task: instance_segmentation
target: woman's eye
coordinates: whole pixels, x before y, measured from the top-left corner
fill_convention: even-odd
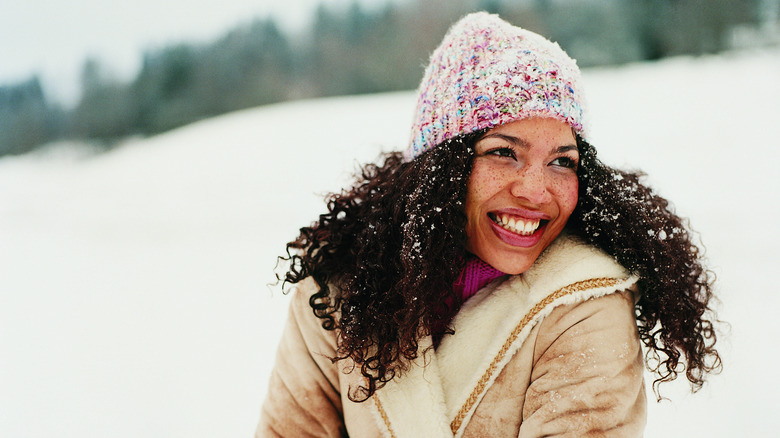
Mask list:
[[[485,153],[485,155],[493,155],[501,157],[505,157],[509,158],[516,159],[515,153],[514,152],[511,148],[507,147],[501,147],[503,148],[499,148],[493,149]]]
[[[570,157],[559,157],[554,160],[549,164],[562,167],[566,168],[576,169],[578,164],[576,160]]]

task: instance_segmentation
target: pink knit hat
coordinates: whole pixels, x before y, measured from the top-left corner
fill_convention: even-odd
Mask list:
[[[576,64],[558,45],[537,34],[511,25],[497,16],[481,12],[467,15],[451,27],[440,45],[433,53],[418,91],[418,99],[407,158],[412,159],[446,140],[465,134],[517,120],[537,116],[555,118],[569,124],[580,136],[585,137],[582,91],[580,85],[580,71]]]

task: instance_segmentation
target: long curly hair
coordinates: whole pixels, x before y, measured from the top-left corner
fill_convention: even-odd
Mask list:
[[[286,245],[287,271],[278,276],[283,286],[312,277],[319,289],[308,298],[315,317],[322,319],[322,328],[338,332],[338,350],[333,362],[349,359],[360,369],[365,384],[350,389],[349,399],[362,402],[401,372],[418,356],[418,341],[422,336],[454,333],[447,325],[462,303],[460,298],[451,289],[467,258],[464,207],[468,181],[474,158],[474,144],[483,131],[451,139],[408,162],[397,152],[385,154],[382,164],[365,164],[352,187],[327,198],[327,209],[313,225],[301,228],[298,237]],[[692,240],[686,221],[674,214],[666,201],[641,182],[642,174],[619,171],[600,162],[592,145],[577,137],[581,161],[577,171],[580,190],[578,204],[566,228],[607,252],[627,269],[640,275],[641,298],[636,307],[640,338],[647,347],[646,364],[658,375],[653,386],[675,379],[683,369],[695,392],[702,386],[706,374],[720,369],[720,357],[714,347],[716,338],[711,307],[713,274],[704,267],[700,250]]]

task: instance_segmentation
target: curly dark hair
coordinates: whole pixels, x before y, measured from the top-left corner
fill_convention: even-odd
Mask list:
[[[349,399],[363,402],[417,358],[419,338],[431,334],[436,338],[453,331],[447,325],[462,304],[460,296],[452,293],[452,286],[467,259],[464,205],[474,156],[474,144],[484,131],[451,139],[408,162],[399,152],[385,153],[382,164],[365,164],[352,187],[327,198],[327,209],[313,225],[301,228],[299,236],[286,246],[288,269],[279,279],[283,286],[311,277],[320,289],[308,299],[315,315],[322,320],[323,329],[338,331],[338,350],[334,362],[349,358],[359,367],[366,384],[350,390]],[[716,338],[711,307],[713,274],[704,267],[700,250],[693,242],[686,221],[674,214],[666,201],[641,182],[642,174],[621,171],[602,164],[591,145],[577,137],[581,161],[577,171],[580,189],[578,205],[566,226],[570,232],[603,249],[627,269],[640,275],[641,298],[636,307],[640,336],[647,349],[646,364],[658,375],[653,387],[658,395],[657,384],[675,379],[683,367],[694,392],[702,386],[706,373],[720,370],[720,357],[714,347]]]
[[[683,366],[694,393],[700,389],[707,373],[719,372],[722,366],[720,357],[714,346],[717,339],[714,324],[717,320],[709,303],[714,299],[713,286],[715,274],[704,267],[703,254],[695,242],[687,220],[675,214],[668,201],[641,182],[644,173],[622,171],[608,166],[600,161],[593,146],[578,137],[579,160],[578,177],[580,184],[578,205],[567,224],[568,228],[588,242],[602,249],[627,269],[640,276],[639,285],[641,297],[636,307],[640,338],[646,346],[646,364],[658,376],[653,385],[656,396],[660,399],[658,385],[663,382],[674,380]]]

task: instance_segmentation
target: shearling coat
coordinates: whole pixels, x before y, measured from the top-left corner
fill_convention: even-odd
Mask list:
[[[524,274],[492,282],[467,301],[452,322],[456,334],[445,336],[434,351],[430,337],[420,340],[420,357],[405,374],[396,377],[364,403],[353,403],[347,397],[349,386],[360,384],[359,373],[343,362],[332,363],[337,341],[336,333],[322,329],[307,302],[315,287],[313,281],[303,282],[293,296],[288,322],[280,344],[256,437],[389,437],[406,438],[429,437],[641,437],[647,412],[643,377],[644,364],[634,314],[636,278],[603,253],[571,237],[560,236]]]

